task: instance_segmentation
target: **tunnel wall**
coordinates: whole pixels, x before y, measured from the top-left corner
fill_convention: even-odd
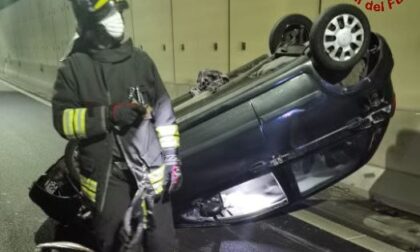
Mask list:
[[[224,72],[231,70],[252,59],[268,52],[268,36],[272,26],[281,16],[291,13],[302,13],[314,20],[320,11],[325,9],[335,3],[346,3],[357,4],[352,0],[202,0],[128,0],[131,6],[130,10],[125,13],[126,33],[133,38],[134,44],[148,52],[155,61],[171,96],[175,97],[187,91],[194,83],[198,70],[206,68],[218,69]],[[392,76],[397,97],[398,109],[381,146],[369,164],[344,182],[362,189],[367,195],[391,205],[420,214],[420,199],[414,192],[420,191],[420,157],[417,153],[420,145],[420,89],[417,75],[420,71],[420,33],[416,27],[420,22],[420,17],[417,13],[420,8],[420,1],[406,0],[402,4],[382,12],[364,11],[368,14],[373,30],[385,36],[393,50],[395,61],[395,68]],[[19,0],[0,11],[0,73],[3,78],[20,87],[47,98],[51,96],[55,77],[60,58],[65,54],[69,42],[75,31],[75,23],[68,0]],[[360,1],[362,5],[369,1]]]
[[[20,0],[0,11],[0,59],[2,72],[9,78],[14,80],[18,83],[27,84],[33,92],[40,94],[50,94],[55,77],[60,55],[63,55],[67,44],[72,36],[74,28],[72,28],[73,18],[69,10],[70,6],[66,1],[42,0]]]
[[[126,34],[132,38],[136,46],[144,49],[153,58],[172,97],[180,96],[195,83],[199,70],[210,68],[226,72],[237,67],[250,60],[267,53],[269,32],[274,23],[282,16],[297,10],[314,19],[319,11],[319,0],[266,0],[262,1],[246,0],[128,0],[131,8],[125,12]],[[59,61],[68,48],[68,44],[75,31],[75,21],[68,0],[19,0],[0,11],[0,37],[0,71],[10,78],[19,78],[18,84],[29,83],[31,91],[47,97],[51,95],[55,74]],[[242,50],[242,43],[246,43],[246,48]],[[264,11],[264,15],[257,14]]]

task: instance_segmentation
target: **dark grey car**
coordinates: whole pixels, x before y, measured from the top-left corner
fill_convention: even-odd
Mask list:
[[[174,101],[175,109],[181,131],[181,154],[185,179],[182,189],[173,198],[177,219],[180,224],[229,223],[252,219],[303,199],[335,183],[358,169],[368,162],[380,143],[395,108],[395,98],[391,81],[393,62],[391,52],[384,38],[371,32],[366,18],[360,10],[350,5],[338,5],[326,11],[311,29],[311,22],[301,15],[293,15],[279,22],[274,28],[270,38],[271,55],[263,56],[227,75],[229,80],[212,88],[193,94],[189,93]]]

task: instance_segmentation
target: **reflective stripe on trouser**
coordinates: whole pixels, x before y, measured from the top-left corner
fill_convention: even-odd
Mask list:
[[[155,128],[158,133],[159,140],[162,148],[178,148],[180,145],[180,137],[179,130],[177,125],[169,125],[165,126],[162,126]]]
[[[150,170],[150,172],[148,176],[151,184],[154,190],[157,195],[161,194],[163,192],[164,182],[164,178],[165,166],[163,165],[161,166]]]
[[[81,175],[80,177],[81,189],[86,196],[93,202],[96,202],[97,182],[89,178],[87,178]]]
[[[64,110],[63,115],[62,121],[64,134],[68,139],[81,138],[85,138],[86,136],[86,115],[87,109],[85,108],[77,108],[75,109],[68,109]]]
[[[143,243],[144,233],[146,230],[150,230],[154,225],[153,214],[153,195],[149,195],[148,192],[147,185],[145,184],[139,187],[135,195],[134,196],[130,205],[126,212],[123,220],[122,229],[120,232],[120,239],[122,242],[122,248],[118,251],[138,251],[137,247]]]

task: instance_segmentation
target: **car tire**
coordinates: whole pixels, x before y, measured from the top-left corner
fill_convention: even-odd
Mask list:
[[[282,18],[275,24],[270,33],[269,40],[269,47],[271,54],[274,54],[281,43],[286,41],[286,37],[287,32],[297,28],[301,28],[305,29],[304,38],[305,41],[309,41],[309,34],[311,30],[312,26],[312,21],[304,15],[298,14],[292,14],[286,16]]]
[[[370,41],[371,31],[369,22],[365,14],[358,8],[352,5],[346,4],[340,4],[327,9],[319,18],[312,28],[310,34],[310,49],[312,57],[316,65],[324,70],[329,71],[345,72],[351,70],[353,66],[359,62],[367,52]]]

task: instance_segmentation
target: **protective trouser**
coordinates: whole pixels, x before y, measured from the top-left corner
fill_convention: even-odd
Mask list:
[[[96,214],[93,219],[78,223],[72,223],[72,225],[67,227],[61,226],[56,230],[55,241],[69,241],[78,243],[90,248],[98,252],[113,252],[118,251],[119,242],[118,233],[124,214],[130,203],[132,197],[137,190],[135,182],[128,169],[122,169],[118,164],[113,164],[107,192],[105,205],[102,212],[100,214]]]
[[[163,203],[159,202],[155,205],[153,210],[155,227],[151,230],[146,232],[145,235],[144,250],[148,252],[156,251],[161,252],[169,252],[178,251],[176,246],[178,246],[176,237],[175,230],[173,223],[172,208],[170,201]]]
[[[122,163],[114,163],[106,195],[105,205],[101,214],[95,217],[93,224],[93,233],[96,240],[97,248],[98,252],[113,252],[118,251],[121,245],[119,235],[122,222],[125,214],[137,189],[136,183],[126,164]],[[146,251],[175,251],[176,245],[175,229],[173,224],[172,209],[170,202],[163,203],[157,202],[154,207],[154,218],[155,228],[146,232],[145,242],[144,246]],[[143,251],[139,243],[138,251]]]

